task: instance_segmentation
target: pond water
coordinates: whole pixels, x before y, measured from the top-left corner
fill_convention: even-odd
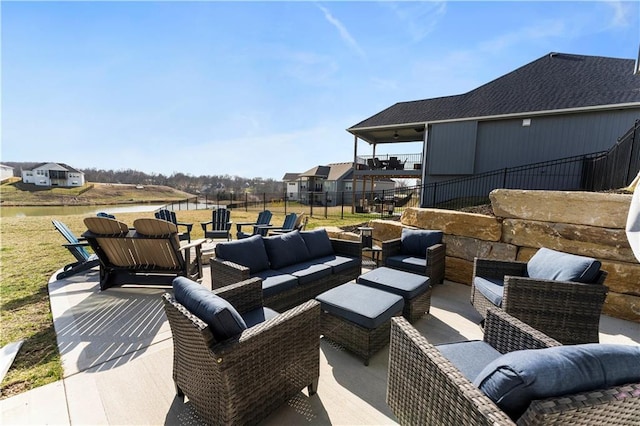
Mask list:
[[[38,216],[55,216],[74,215],[95,214],[99,212],[106,212],[111,214],[135,212],[145,212],[154,211],[163,206],[163,204],[149,204],[135,205],[132,204],[128,205],[103,205],[81,206],[39,206],[9,207],[0,207],[0,217],[15,217]]]

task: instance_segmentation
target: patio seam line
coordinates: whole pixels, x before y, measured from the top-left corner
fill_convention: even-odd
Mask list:
[[[99,367],[105,364],[121,358],[127,355],[138,352],[138,351],[149,348],[156,345],[164,342],[168,340],[172,340],[173,336],[170,336],[154,342],[144,347],[132,350],[122,354],[118,355],[96,364],[91,365],[81,370],[71,373],[68,375],[63,375],[62,380],[73,377],[81,373],[85,373],[89,370]],[[66,395],[66,388],[65,393]]]

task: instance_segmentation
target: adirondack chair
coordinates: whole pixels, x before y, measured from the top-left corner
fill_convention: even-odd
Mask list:
[[[99,260],[97,255],[89,253],[85,247],[89,246],[88,242],[82,241],[74,235],[74,233],[68,228],[66,224],[56,220],[52,220],[52,223],[56,230],[58,230],[69,243],[62,246],[67,248],[71,254],[75,257],[77,261],[69,264],[64,267],[62,272],[56,275],[56,279],[62,279],[77,273],[88,270],[99,265]]]
[[[232,223],[230,219],[230,211],[225,208],[219,208],[212,211],[212,221],[206,222],[201,222],[201,224],[205,238],[211,239],[220,238],[225,238],[230,241],[231,235],[230,231]],[[211,225],[212,230],[207,230],[208,225]]]
[[[262,226],[258,226],[257,233],[263,236],[267,236],[270,230],[276,231],[287,232],[294,230],[295,226],[298,216],[296,213],[291,213],[286,215],[284,220],[282,226],[278,227],[270,225]]]
[[[308,217],[304,212],[299,214],[298,214],[297,218],[293,227],[293,229],[271,228],[268,231],[268,235],[278,235],[284,233],[289,232],[293,230],[304,231],[306,227],[308,221]]]
[[[178,235],[180,241],[187,240],[189,244],[191,241],[191,235],[190,235],[193,225],[194,224],[188,223],[178,222],[175,212],[167,209],[161,209],[155,212],[155,218],[163,220],[168,221],[174,224],[179,227],[182,226],[186,228],[186,232],[179,232]]]
[[[255,222],[242,222],[236,223],[237,239],[247,238],[258,233],[258,227],[270,225],[272,214],[269,210],[265,210],[260,212]],[[252,233],[247,233],[242,231],[242,226],[252,226],[253,228]]]
[[[100,261],[100,289],[104,290],[114,285],[133,284],[168,285],[177,276],[185,276],[196,281],[202,278],[202,268],[201,249],[204,239],[181,245],[177,236],[177,228],[175,224],[159,219],[143,218],[134,220],[134,229],[130,229],[125,223],[113,219],[97,217],[88,217],[83,220],[88,229],[83,235],[96,253]],[[196,255],[191,254],[193,248]]]

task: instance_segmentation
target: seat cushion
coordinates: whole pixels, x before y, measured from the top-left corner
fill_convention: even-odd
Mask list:
[[[300,233],[305,242],[311,259],[315,259],[321,257],[333,255],[334,251],[329,236],[324,228],[319,228],[312,231],[304,231]]]
[[[541,248],[536,253],[527,263],[527,272],[529,277],[541,279],[563,281],[572,281],[584,283],[592,283],[597,279],[601,266],[601,262],[593,258],[581,256],[560,252],[545,248]]]
[[[364,274],[357,278],[357,283],[399,295],[406,299],[412,299],[428,290],[430,280],[426,276],[403,271],[401,271],[385,267],[380,267]]]
[[[262,237],[258,235],[243,239],[227,242],[223,242],[216,244],[215,249],[216,257],[226,260],[248,267],[250,270],[250,275],[269,268],[269,260]]]
[[[273,318],[278,317],[279,313],[267,307],[263,307],[252,310],[242,315],[244,321],[248,328],[250,328],[261,323]]]
[[[269,270],[264,270],[252,275],[251,277],[258,277],[262,279],[262,284],[263,296],[267,297],[295,288],[298,284],[298,280],[295,276],[275,270],[267,269]]]
[[[342,272],[349,269],[356,268],[359,264],[359,259],[344,256],[336,255],[332,255],[314,259],[315,262],[320,263],[331,266],[332,270],[334,274]]]
[[[437,244],[441,243],[443,235],[443,231],[431,230],[414,230],[406,228],[403,228],[401,234],[401,253],[403,254],[414,255],[420,257],[425,257],[427,248]]]
[[[484,368],[490,363],[501,356],[502,354],[486,342],[478,340],[467,341],[436,345],[436,347],[442,354],[449,361],[471,382],[475,379]]]
[[[303,285],[311,283],[328,276],[332,275],[332,267],[321,263],[317,263],[314,261],[309,261],[292,265],[279,269],[279,271],[288,274],[295,276],[298,280],[298,285]]]
[[[222,341],[239,334],[248,327],[243,319],[237,311],[229,302],[213,293],[199,284],[185,277],[178,277],[173,280],[173,286],[174,296],[177,302],[181,304],[209,326],[214,337],[218,341]]]
[[[483,392],[514,420],[521,416],[533,400],[572,394],[580,392],[602,389],[627,383],[636,383],[640,381],[640,346],[609,344],[584,344],[553,347],[544,349],[517,351],[506,354],[487,365],[473,382]]]
[[[264,238],[264,243],[269,260],[271,269],[280,269],[287,266],[303,262],[308,260],[310,256],[304,241],[298,230],[286,233]]]
[[[499,308],[501,306],[503,297],[504,289],[504,284],[502,280],[496,278],[492,278],[474,277],[474,285],[477,290],[481,293],[492,303]]]
[[[399,254],[401,255],[396,255],[387,257],[386,260],[385,265],[392,268],[404,270],[421,274],[421,275],[425,275],[427,262],[426,258],[422,258],[411,255]]]
[[[402,297],[394,294],[363,285],[352,283],[347,283],[329,290],[315,297],[321,304],[322,309],[327,312],[361,326],[368,329],[375,329],[387,321],[395,314],[401,312],[404,306],[404,301]]]

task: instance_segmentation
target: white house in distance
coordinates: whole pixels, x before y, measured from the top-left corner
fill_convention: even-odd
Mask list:
[[[14,168],[10,166],[2,164],[0,164],[0,182],[1,182],[13,177],[13,174]]]
[[[85,184],[84,173],[69,166],[63,163],[39,163],[31,170],[22,170],[22,179],[24,183],[28,183],[40,186],[46,186],[50,187],[54,186],[63,187],[81,187]]]
[[[288,200],[293,201],[299,201],[299,185],[298,178],[301,173],[286,173],[282,179],[285,185],[285,189]]]

